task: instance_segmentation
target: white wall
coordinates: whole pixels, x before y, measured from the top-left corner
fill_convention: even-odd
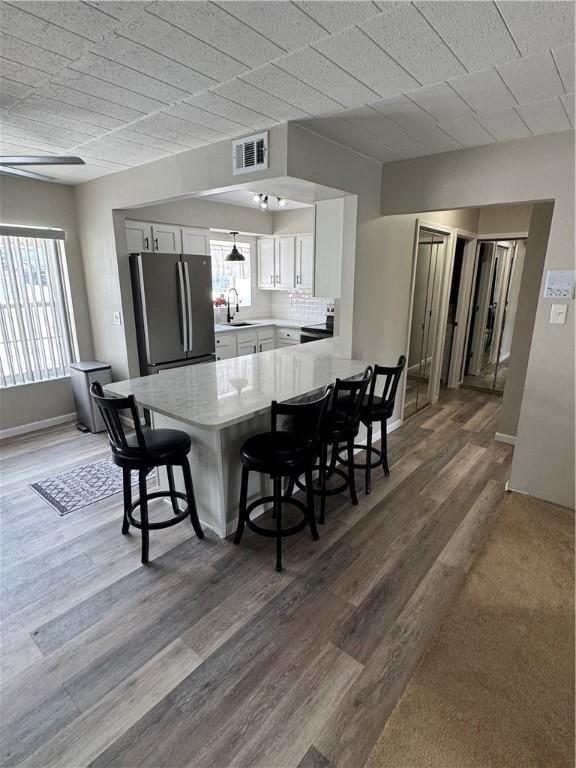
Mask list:
[[[314,228],[314,207],[308,207],[306,208],[301,208],[275,212],[272,214],[273,220],[273,234],[278,236],[283,235],[312,233]]]
[[[554,208],[544,268],[574,268],[574,133],[566,132],[501,144],[492,145],[414,160],[387,164],[383,167],[382,212],[388,214],[467,206],[554,200]],[[574,507],[574,472],[575,460],[574,437],[574,300],[568,301],[568,323],[562,326],[549,324],[551,301],[543,299],[540,290],[520,415],[510,484],[513,489],[567,506]],[[364,329],[360,323],[353,333],[360,338]]]
[[[0,223],[9,224],[61,228],[65,233],[65,248],[78,346],[81,359],[88,360],[94,356],[80,247],[78,235],[74,191],[70,186],[7,176],[1,176],[0,181]],[[0,430],[9,429],[30,423],[54,418],[73,412],[74,406],[69,377],[56,380],[9,388],[1,390]]]

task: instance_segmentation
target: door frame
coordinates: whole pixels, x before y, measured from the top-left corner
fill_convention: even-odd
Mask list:
[[[466,241],[463,254],[463,262],[459,289],[456,316],[456,326],[453,339],[449,371],[447,384],[447,388],[459,388],[463,378],[463,368],[462,363],[468,336],[468,312],[474,280],[478,234],[461,228],[456,228],[454,240],[454,254],[456,246],[456,240],[460,238]],[[451,284],[453,269],[453,262],[452,267],[449,284]]]

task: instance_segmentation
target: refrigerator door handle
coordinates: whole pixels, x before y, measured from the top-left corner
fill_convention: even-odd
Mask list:
[[[189,267],[188,262],[182,262],[184,271],[186,290],[187,323],[187,330],[188,336],[186,349],[189,353],[193,351],[193,325],[192,316],[191,295],[189,271]]]
[[[186,299],[186,292],[184,276],[184,265],[180,260],[177,264],[178,278],[178,282],[180,298],[181,322],[181,337],[184,352],[188,350],[188,332],[187,313],[188,303]]]

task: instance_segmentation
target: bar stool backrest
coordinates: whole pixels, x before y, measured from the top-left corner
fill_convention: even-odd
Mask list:
[[[106,427],[112,451],[118,454],[132,457],[146,453],[146,446],[142,432],[137,406],[133,395],[121,398],[105,396],[100,382],[96,381],[92,384],[90,389],[91,395],[98,407]],[[137,441],[138,448],[129,445],[120,415],[120,411],[129,411],[134,425],[134,431]]]
[[[345,430],[357,427],[360,421],[360,414],[365,397],[373,377],[374,371],[373,366],[369,365],[366,368],[361,379],[349,380],[336,379],[333,395],[333,402],[335,411],[338,416],[338,427]]]
[[[402,354],[399,358],[396,366],[381,366],[377,364],[374,365],[374,374],[370,383],[367,405],[368,409],[372,408],[378,380],[384,378],[381,399],[381,408],[386,409],[393,408],[400,378],[406,363],[406,358]]]
[[[278,416],[291,417],[290,432],[310,442],[311,451],[318,445],[320,430],[323,418],[334,388],[334,384],[329,384],[325,389],[323,395],[315,400],[301,403],[280,403],[272,400],[271,409],[271,431],[276,433],[277,429]]]

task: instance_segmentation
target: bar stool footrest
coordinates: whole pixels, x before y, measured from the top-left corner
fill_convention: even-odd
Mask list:
[[[178,515],[174,515],[166,521],[154,522],[149,522],[146,527],[150,530],[162,529],[170,527],[188,518],[190,515],[188,505],[185,510],[181,511]],[[184,493],[176,492],[172,495],[170,491],[160,491],[147,494],[146,498],[148,502],[154,499],[161,498],[171,498],[173,496],[188,503],[187,497]],[[139,497],[131,506],[130,511],[126,512],[130,524],[137,528],[142,529],[142,525],[141,521],[134,518],[132,513],[141,505],[141,500]]]
[[[371,453],[375,454],[379,459],[378,461],[373,461],[370,466],[371,469],[375,469],[381,466],[382,460],[382,455],[381,450],[373,447],[371,449]],[[337,456],[337,460],[339,463],[347,465],[347,460],[343,459],[339,454],[343,451],[347,449],[344,446],[339,452]],[[354,469],[366,469],[366,462],[362,463],[354,463]],[[360,444],[354,444],[354,449],[367,450],[367,446]]]
[[[315,496],[320,496],[324,495],[326,496],[339,495],[348,489],[349,485],[349,480],[347,474],[343,471],[335,467],[330,474],[328,467],[326,469],[327,477],[331,474],[336,474],[343,479],[344,482],[336,488],[327,488],[322,491],[322,489],[316,486],[313,487],[312,492]],[[297,477],[294,482],[297,487],[302,491],[306,490],[305,484]],[[319,464],[313,467],[312,472],[320,471]]]
[[[265,528],[259,525],[250,519],[250,513],[255,509],[265,503],[272,503],[276,500],[274,496],[265,496],[249,504],[246,509],[246,524],[248,528],[265,537],[274,538],[289,536],[297,533],[304,529],[308,524],[307,516],[308,512],[305,504],[299,500],[285,496],[280,497],[282,504],[290,504],[296,507],[302,511],[304,515],[303,520],[297,524],[288,528],[284,528],[279,531],[275,528]]]

